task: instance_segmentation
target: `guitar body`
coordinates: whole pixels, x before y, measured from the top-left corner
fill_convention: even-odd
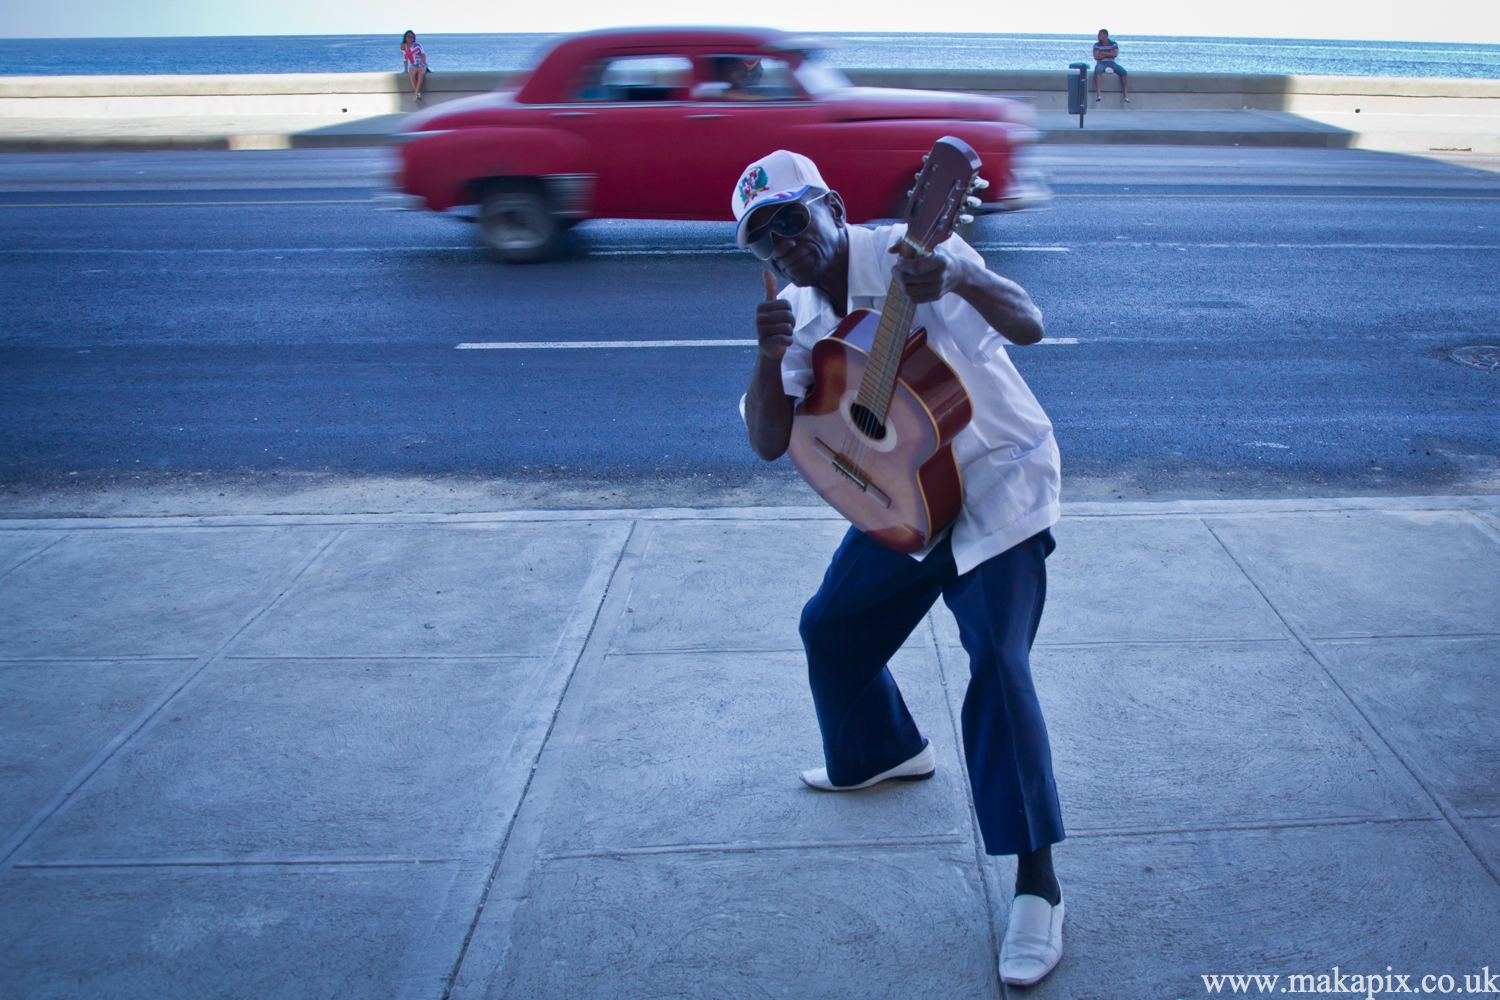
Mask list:
[[[958,516],[963,504],[962,478],[952,452],[951,440],[972,418],[972,402],[957,375],[926,342],[925,331],[917,331],[907,340],[883,432],[878,440],[860,430],[850,412],[867,367],[880,315],[868,310],[856,310],[843,321],[833,335],[818,342],[813,349],[814,387],[795,411],[788,454],[800,474],[822,498],[873,539],[898,552],[916,553]]]

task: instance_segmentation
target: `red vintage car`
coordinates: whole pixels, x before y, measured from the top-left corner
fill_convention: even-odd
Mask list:
[[[897,217],[924,155],[943,134],[962,137],[980,153],[987,187],[981,212],[1019,208],[1037,195],[1036,187],[1018,181],[1012,157],[1017,146],[1035,140],[1028,104],[977,95],[856,87],[822,59],[820,41],[770,29],[611,29],[572,36],[558,43],[517,85],[440,105],[418,116],[403,137],[401,187],[436,211],[477,204],[483,237],[505,260],[528,263],[553,256],[568,225],[588,217],[696,220],[732,220],[731,193],[745,165],[781,147],[812,157],[831,187],[843,194],[852,222]]]

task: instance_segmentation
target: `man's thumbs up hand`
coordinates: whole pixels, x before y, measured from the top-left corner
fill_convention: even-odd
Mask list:
[[[756,318],[756,331],[761,355],[779,363],[791,344],[795,321],[795,317],[789,303],[777,297],[777,279],[769,270],[762,270],[766,299],[757,305]]]

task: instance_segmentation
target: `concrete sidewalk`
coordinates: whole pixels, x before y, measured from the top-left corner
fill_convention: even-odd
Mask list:
[[[821,757],[795,624],[845,526],[823,508],[0,521],[0,984],[3,997],[456,997],[993,997],[1013,864],[979,852],[956,733],[967,665],[941,604],[891,665],[940,760],[935,780],[843,796],[812,792],[796,776]],[[1048,608],[1034,657],[1070,838],[1055,854],[1068,905],[1067,954],[1034,997],[1187,997],[1203,991],[1202,975],[1353,972],[1456,976],[1500,965],[1500,497],[1070,505],[1056,532]]]

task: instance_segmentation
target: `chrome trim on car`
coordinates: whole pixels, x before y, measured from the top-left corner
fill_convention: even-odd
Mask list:
[[[592,173],[546,174],[541,178],[548,199],[556,215],[568,218],[586,218],[590,212],[597,175]]]

